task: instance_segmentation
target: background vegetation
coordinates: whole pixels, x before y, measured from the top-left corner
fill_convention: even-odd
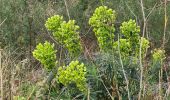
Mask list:
[[[127,58],[123,63],[129,82],[129,94],[134,96],[130,99],[137,99],[139,94],[141,93],[143,99],[147,99],[149,100],[154,98],[164,99],[164,97],[168,98],[170,57],[170,27],[169,19],[170,13],[170,2],[167,0],[0,0],[0,46],[2,50],[1,77],[1,98],[8,99],[16,99],[16,100],[41,98],[42,99],[78,99],[100,99],[98,98],[106,99],[121,98],[127,99],[128,95],[126,87],[127,82],[122,72],[122,65],[118,54],[106,53],[98,53],[100,46],[97,40],[98,40],[92,26],[89,25],[89,20],[97,7],[104,5],[114,10],[116,14],[116,18],[114,23],[115,31],[114,39],[118,40],[118,35],[120,32],[120,27],[124,21],[126,22],[133,18],[140,27],[140,31],[139,36],[141,36],[145,33],[145,38],[150,41],[145,60],[141,60],[144,72],[143,84],[145,84],[142,91],[139,90],[141,80],[140,75],[141,68],[139,63],[135,64]],[[65,21],[74,20],[79,27],[80,40],[82,47],[82,53],[78,58],[79,61],[84,63],[88,71],[87,76],[90,92],[90,96],[81,94],[77,88],[71,90],[70,87],[74,87],[75,85],[65,88],[62,84],[58,84],[54,78],[50,84],[46,84],[45,80],[48,79],[49,74],[35,58],[34,59],[32,53],[38,43],[44,43],[45,41],[49,41],[55,45],[54,49],[57,50],[56,57],[58,66],[68,65],[73,60],[77,59],[75,56],[71,57],[68,53],[67,49],[58,41],[53,37],[52,32],[47,30],[45,26],[46,20],[54,15],[61,15]],[[159,57],[161,58],[154,57],[159,61],[152,61],[152,52],[156,51],[160,52],[156,55],[165,55],[165,57]],[[159,82],[166,83],[162,85],[163,90],[156,90],[159,86]],[[160,82],[160,69],[163,69],[162,76],[163,78]],[[161,93],[165,93],[166,95],[159,98]],[[161,51],[157,50],[154,51],[155,48],[161,48]],[[163,58],[163,61],[159,60]],[[149,87],[147,82],[149,82]],[[97,65],[97,69],[95,69]]]

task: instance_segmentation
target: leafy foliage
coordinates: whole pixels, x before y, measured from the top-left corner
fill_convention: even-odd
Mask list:
[[[140,74],[139,65],[139,49],[141,45],[142,55],[141,64],[144,69],[143,82],[143,99],[145,99],[146,94],[150,94],[156,98],[159,91],[156,84],[160,83],[160,92],[165,93],[164,98],[168,97],[164,88],[164,84],[168,83],[169,69],[169,65],[164,62],[169,59],[165,57],[165,50],[167,55],[170,46],[168,45],[170,41],[167,38],[167,42],[164,48],[156,49],[152,52],[152,55],[148,55],[145,60],[144,58],[147,52],[147,47],[148,49],[151,41],[153,45],[151,49],[155,46],[157,47],[161,44],[160,40],[162,39],[164,27],[159,26],[164,24],[164,6],[159,6],[163,2],[160,0],[144,0],[144,12],[147,17],[147,32],[149,36],[149,40],[143,37],[140,37],[140,30],[139,23],[142,27],[143,20],[139,1],[129,0],[75,0],[67,0],[66,4],[63,1],[51,0],[2,0],[0,12],[2,15],[0,18],[1,27],[0,34],[0,40],[3,48],[9,45],[10,50],[16,52],[14,49],[18,47],[18,50],[14,57],[16,57],[17,53],[28,52],[31,54],[32,50],[36,43],[42,40],[41,37],[47,32],[43,24],[48,16],[54,15],[50,18],[47,20],[45,25],[48,30],[51,31],[54,37],[64,48],[68,50],[70,56],[69,61],[76,62],[73,58],[80,57],[79,61],[86,65],[85,77],[88,85],[85,86],[90,90],[88,95],[90,100],[106,99],[110,100],[113,97],[123,97],[114,99],[127,99],[126,84],[121,65],[118,50],[123,58],[122,63],[128,80],[131,99],[137,99],[139,91]],[[64,76],[69,76],[68,80],[60,79],[67,83],[67,88],[60,87],[61,83],[52,82],[51,86],[42,85],[39,89],[35,89],[35,91],[39,91],[36,96],[42,96],[42,99],[62,99],[66,100],[73,99],[85,99],[80,91],[87,91],[75,88],[74,87],[78,78],[79,71],[77,67],[72,68],[68,65],[63,67],[61,72],[68,71],[70,74]],[[16,95],[14,99],[20,100],[33,99],[39,99],[34,97],[34,88],[35,82],[27,85],[22,85],[24,81],[29,81],[23,75],[27,76],[28,69],[23,70],[20,69],[21,67],[17,65],[16,72],[12,72],[16,69],[11,64],[6,64],[5,68],[12,68],[9,70],[4,70],[3,77],[8,75],[10,81],[6,82],[4,77],[4,93],[5,97],[1,99],[11,99],[11,90],[15,90],[13,86],[18,85],[18,80],[23,79],[18,86],[22,87]],[[81,28],[81,33],[91,38],[91,28],[86,23],[94,9],[101,4],[107,6],[102,6],[98,7],[90,18],[89,23],[92,27],[99,44],[100,49],[105,52],[92,53],[92,59],[88,60],[79,55],[81,52],[81,47],[79,33],[79,25]],[[33,55],[37,59],[43,64],[45,69],[49,71],[56,65],[56,53],[53,44],[45,45],[40,43],[42,46],[37,47]],[[67,22],[63,20],[67,15],[64,4],[66,5],[69,11],[70,18],[75,18],[77,21],[65,19],[69,21]],[[123,22],[119,32],[119,22],[130,19],[131,18],[136,19]],[[66,69],[72,69],[76,78],[70,79],[71,74],[73,73]],[[113,33],[120,34],[119,41],[114,41],[116,38]],[[22,54],[21,58],[28,57],[30,60],[32,55]],[[8,52],[10,59],[13,55],[13,52]],[[61,52],[61,63],[65,58]],[[136,63],[131,62],[135,57]],[[167,28],[165,33],[169,33],[169,29]],[[170,14],[169,10],[167,10],[167,16]],[[76,66],[82,66],[79,62]],[[55,15],[57,13],[65,16]],[[134,20],[139,21],[138,25]],[[81,83],[82,86],[75,86],[85,88]],[[161,72],[164,77],[160,77]],[[167,3],[167,9],[170,7]],[[167,23],[167,27],[169,27],[170,24]],[[29,65],[34,66],[31,62]],[[33,79],[33,81],[41,81]],[[107,7],[113,8],[111,10]],[[114,14],[116,10],[118,13]],[[116,18],[116,23],[114,26],[115,20]],[[117,49],[119,45],[120,49]],[[3,61],[5,64],[7,61]],[[26,66],[24,63],[22,66]],[[17,77],[17,80],[13,79]],[[35,84],[39,86],[41,84]],[[58,69],[56,73],[60,70]]]
[[[132,38],[138,38],[139,37],[140,27],[138,26],[137,25],[135,21],[135,20],[130,19],[128,22],[123,22],[121,27],[120,25],[120,27],[121,33],[127,38],[131,39]],[[133,42],[135,42],[134,40]],[[131,42],[132,42],[132,41],[131,40]]]
[[[159,48],[160,49],[154,49],[152,52],[152,57],[151,64],[149,65],[151,65],[149,69],[148,70],[147,79],[150,84],[155,84],[159,82],[160,77],[160,73],[161,69],[164,70],[162,69],[163,63],[166,57],[165,56],[165,51],[163,49]],[[162,74],[166,74],[167,75],[168,73],[163,71]],[[167,76],[163,76],[165,77],[163,78],[167,78]]]
[[[92,92],[89,97],[93,97],[103,99],[110,99],[113,97],[119,97],[126,98],[128,97],[127,90],[127,84],[125,80],[125,74],[128,80],[129,92],[133,99],[137,99],[137,96],[139,92],[140,75],[139,70],[139,49],[141,45],[142,59],[143,61],[150,42],[147,39],[139,35],[140,31],[140,27],[137,25],[136,21],[131,19],[122,23],[120,27],[120,33],[118,41],[114,41],[114,31],[115,33],[114,23],[116,18],[114,10],[110,9],[105,6],[101,6],[96,8],[95,12],[89,20],[89,24],[94,28],[93,30],[98,41],[101,51],[94,55],[94,59],[92,59],[91,63],[87,60],[87,72],[84,63],[70,59],[72,60],[69,65],[65,66],[60,66],[57,71],[57,77],[56,75],[57,83],[62,84],[66,87],[63,93],[70,94],[65,97],[71,98],[80,93],[76,93],[81,91],[86,94],[88,88]],[[81,51],[81,46],[78,33],[79,26],[75,25],[75,20],[69,20],[68,22],[64,21],[62,16],[56,15],[47,20],[45,25],[47,29],[51,31],[55,39],[67,49],[72,57],[78,57],[78,55]],[[159,74],[157,70],[160,70],[160,66],[158,67],[151,67],[143,74],[152,76],[150,77],[143,78],[148,81],[149,85],[154,82],[158,82],[158,73]],[[153,59],[159,59],[163,58],[163,53],[159,52],[155,52],[153,55]],[[119,49],[123,60],[116,56],[119,56]],[[112,94],[108,98],[108,94]],[[80,96],[81,100],[84,97]],[[151,77],[154,81],[150,80]],[[74,88],[75,85],[78,88]],[[57,92],[54,94],[58,94],[58,90]],[[90,68],[92,66],[95,68]],[[156,74],[157,76],[153,76]],[[39,46],[42,47],[44,46]],[[134,62],[135,59],[135,64]],[[85,96],[87,95],[82,95]]]
[[[114,37],[115,27],[114,29],[114,24],[116,17],[115,11],[105,6],[101,6],[97,8],[96,9],[94,13],[89,20],[89,24],[93,27],[94,27],[93,31],[94,31],[96,36],[99,43],[99,46],[101,50],[107,51],[109,47],[110,50],[112,47]]]
[[[152,57],[153,55],[153,60],[156,61],[161,61],[165,59],[166,58],[165,55],[165,51],[160,49],[154,49],[153,53]]]
[[[146,55],[146,50],[150,47],[149,44],[149,42],[146,38],[142,37],[141,36],[141,41],[139,42],[142,42],[142,47],[141,48],[143,49],[141,50],[142,52],[143,57],[145,53]]]
[[[24,97],[18,96],[16,96],[12,99],[17,100],[26,100],[26,98]]]
[[[139,34],[140,32],[140,27],[138,26],[137,25],[135,21],[135,20],[130,19],[128,22],[123,22],[121,26],[120,25],[120,30],[122,34],[127,40],[129,43],[131,49],[130,50],[131,54],[130,55],[137,57],[139,54],[140,43],[142,42],[142,48],[141,46],[142,50],[142,53],[143,57],[146,52],[146,49],[150,48],[149,47],[149,42],[146,38],[142,37],[140,38]]]
[[[58,15],[56,15],[52,16],[50,19],[49,17],[45,24],[46,28],[51,31],[55,31],[53,32],[58,31],[58,28],[62,27],[60,26],[63,21],[63,17]]]
[[[49,71],[56,66],[56,50],[54,50],[54,44],[50,44],[50,43],[46,41],[44,44],[39,43],[36,47],[36,48],[33,52],[33,56],[43,64],[46,70],[47,69]]]
[[[86,79],[85,74],[86,76],[86,68],[83,63],[79,64],[79,61],[73,61],[67,66],[59,67],[58,70],[58,77],[57,77],[59,82],[60,82],[66,86],[67,86],[72,83],[75,83],[79,89],[79,90],[84,92],[87,91]]]
[[[120,41],[118,41],[114,42],[113,47],[115,50],[116,52],[118,49],[118,42],[121,42],[119,43],[121,56],[126,57],[130,56],[131,48],[129,41],[126,39],[120,39]]]
[[[135,21],[135,20],[130,19],[129,21],[125,22],[124,21],[120,27],[120,30],[123,35],[128,39],[129,39],[129,41],[133,51],[138,51],[136,50],[138,47],[136,43],[140,42],[139,41],[139,37],[140,27],[138,26],[137,25]]]
[[[68,50],[71,56],[76,56],[81,53],[81,50],[82,48],[80,44],[80,40],[79,33],[77,32],[79,28],[79,26],[75,25],[75,20],[69,20],[68,22],[64,21],[63,22],[63,17],[58,15],[55,15],[53,16],[47,20],[45,25],[49,31],[50,30],[53,31],[53,35],[56,40],[60,42],[59,43],[65,46]]]

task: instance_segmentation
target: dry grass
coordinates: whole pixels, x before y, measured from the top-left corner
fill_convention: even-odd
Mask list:
[[[38,67],[39,63],[38,65],[34,67],[31,66],[29,61],[28,59],[22,59],[22,54],[19,54],[15,55],[15,51],[13,52],[6,52],[4,49],[2,52],[1,58],[2,56],[2,66],[0,71],[1,73],[1,98],[9,100],[12,100],[14,96],[22,95],[23,92],[22,87],[23,89],[25,84],[28,84],[37,85],[35,84],[43,80],[44,76],[44,74],[43,70],[40,69],[42,68],[35,68]],[[30,65],[32,68],[29,68]],[[31,95],[29,94],[24,94],[27,95]]]

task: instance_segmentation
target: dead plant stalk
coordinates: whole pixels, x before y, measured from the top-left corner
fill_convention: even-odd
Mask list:
[[[119,57],[122,69],[123,73],[126,83],[126,87],[128,94],[128,100],[131,100],[130,96],[129,87],[129,83],[128,79],[126,75],[126,71],[125,73],[123,62],[121,56],[120,50],[120,46],[119,35],[118,36],[118,47]]]
[[[143,41],[141,38],[140,45],[139,57],[140,63],[140,72],[141,70],[140,75],[140,88],[139,93],[138,100],[141,100],[141,95],[143,87],[143,71],[142,58],[142,51],[141,53],[142,49],[141,51],[142,47],[142,43]],[[143,17],[143,22],[144,20],[143,26],[142,37],[146,36],[145,35],[146,23],[146,19],[144,9],[143,0],[140,0],[140,3]]]

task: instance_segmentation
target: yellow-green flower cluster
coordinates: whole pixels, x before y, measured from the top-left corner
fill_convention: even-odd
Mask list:
[[[36,48],[33,52],[33,56],[43,64],[46,70],[47,69],[49,71],[56,66],[56,50],[54,48],[54,44],[50,44],[50,43],[46,41],[44,44],[39,43],[36,47]]]
[[[122,57],[128,57],[130,52],[131,52],[131,49],[129,41],[126,39],[121,39],[118,41],[114,42],[113,47],[114,49],[118,50],[118,43],[119,41],[120,52]]]
[[[81,53],[82,48],[80,42],[79,31],[78,33],[79,25],[78,27],[75,23],[75,20],[69,20],[68,22],[64,21],[63,22],[63,17],[58,15],[55,15],[53,16],[47,20],[45,25],[47,29],[52,31],[53,33],[54,38],[61,44],[65,46],[63,47],[67,47],[65,48],[68,49],[70,55],[72,56],[76,56]]]
[[[135,21],[135,20],[130,19],[129,21],[125,22],[124,21],[120,27],[120,30],[123,36],[127,39],[129,39],[129,41],[133,51],[138,51],[136,49],[138,48],[137,44],[139,43],[140,36],[139,35],[140,29],[139,25],[138,27]]]
[[[145,38],[141,37],[142,45],[141,49],[142,47],[142,54],[143,56],[146,52],[146,48],[147,50],[150,46],[149,45],[149,41]]]
[[[135,21],[135,20],[130,19],[128,22],[123,22],[120,28],[121,32],[125,37],[130,39],[131,38],[138,38],[139,37],[140,27],[138,26],[137,25]]]
[[[139,50],[140,46],[140,42],[142,41],[142,56],[145,57],[143,56],[146,52],[146,49],[150,48],[149,47],[149,42],[146,38],[142,37],[141,38],[139,34],[140,32],[140,27],[138,26],[137,25],[135,21],[135,20],[130,19],[129,21],[125,22],[123,22],[120,28],[120,30],[122,34],[127,40],[130,45],[131,51],[129,51],[133,54],[130,54],[136,57],[139,56],[139,52],[140,48]]]
[[[153,49],[155,50],[151,53],[153,53],[152,57],[153,55],[153,60],[156,61],[161,61],[165,59],[166,58],[165,54],[165,50],[159,49]]]
[[[56,15],[52,16],[50,19],[49,17],[45,24],[46,28],[51,31],[55,31],[53,32],[57,31],[63,21],[63,17],[58,15]]]
[[[61,83],[65,86],[66,86],[72,83],[75,83],[79,90],[85,92],[87,88],[86,81],[86,76],[85,78],[86,72],[86,68],[82,62],[80,65],[79,61],[72,61],[68,66],[60,67],[58,69],[58,77],[57,77],[59,82]]]
[[[94,13],[89,20],[89,24],[94,28],[93,30],[95,33],[96,37],[97,37],[100,49],[105,51],[111,48],[113,44],[114,34],[115,31],[114,24],[116,17],[115,11],[105,6],[101,6],[97,8],[96,9]]]

